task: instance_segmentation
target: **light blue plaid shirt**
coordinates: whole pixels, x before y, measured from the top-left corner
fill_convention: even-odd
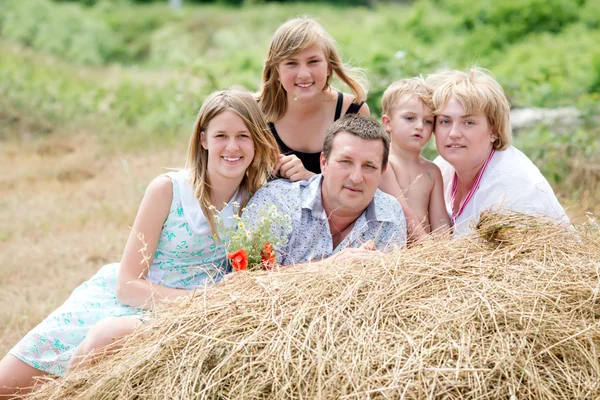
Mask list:
[[[399,203],[394,197],[377,190],[372,201],[356,221],[351,231],[335,249],[326,214],[322,205],[321,189],[322,175],[314,175],[309,181],[291,182],[285,179],[280,179],[270,182],[257,191],[249,203],[243,217],[250,229],[259,219],[257,212],[261,208],[275,203],[281,213],[291,217],[291,232],[286,232],[284,228],[275,224],[272,228],[277,237],[288,236],[287,245],[275,249],[277,260],[282,266],[326,258],[348,247],[355,248],[372,239],[380,250],[387,250],[394,246],[404,246],[406,242],[406,222],[403,211]]]

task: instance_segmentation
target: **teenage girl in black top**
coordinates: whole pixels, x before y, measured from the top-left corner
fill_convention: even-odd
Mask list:
[[[356,79],[349,75],[349,71],[360,72],[344,66],[332,39],[316,21],[308,18],[296,18],[285,23],[276,32],[271,42],[263,72],[259,103],[269,122],[270,129],[277,141],[281,152],[280,159],[274,170],[278,175],[292,181],[307,180],[315,174],[321,172],[319,158],[327,128],[336,120],[347,113],[356,113],[367,116],[371,115],[365,101],[365,89]],[[331,88],[330,83],[333,73],[348,86],[353,94],[341,93]]]

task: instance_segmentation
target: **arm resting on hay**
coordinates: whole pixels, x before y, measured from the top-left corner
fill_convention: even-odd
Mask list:
[[[332,263],[343,264],[350,264],[356,262],[373,260],[373,257],[382,256],[387,252],[391,250],[391,248],[387,248],[383,251],[378,249],[377,248],[374,240],[369,240],[361,245],[360,247],[356,248],[347,247],[335,254],[323,259],[310,263],[312,267],[320,267],[326,264]],[[307,263],[294,264],[294,267],[299,268],[303,268],[309,265],[308,261]],[[392,246],[393,249],[397,248],[396,246]]]
[[[160,176],[153,180],[147,188],[141,203],[122,256],[117,284],[117,298],[120,303],[128,306],[142,308],[151,308],[154,302],[167,298],[175,298],[191,293],[188,290],[169,288],[151,283],[145,279],[148,269],[152,262],[163,225],[169,213],[173,194],[172,182],[167,176]]]

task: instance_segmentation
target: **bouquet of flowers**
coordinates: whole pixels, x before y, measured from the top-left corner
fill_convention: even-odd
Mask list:
[[[258,210],[256,220],[252,227],[248,227],[241,215],[245,212],[246,208],[239,210],[239,205],[234,202],[234,213],[232,217],[234,223],[226,225],[215,211],[215,220],[221,239],[227,249],[227,255],[233,267],[234,271],[270,269],[276,264],[276,258],[274,247],[285,246],[288,240],[287,235],[291,230],[291,223],[290,216],[282,214],[275,205],[264,207]],[[282,237],[276,237],[272,228],[274,224],[281,228]],[[253,203],[250,207],[256,207]]]

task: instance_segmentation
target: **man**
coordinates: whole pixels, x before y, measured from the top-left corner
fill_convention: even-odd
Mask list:
[[[384,129],[373,119],[357,115],[347,115],[330,126],[326,133],[323,151],[320,157],[322,173],[314,176],[308,181],[291,182],[283,179],[272,181],[257,191],[246,208],[244,218],[250,227],[258,221],[258,209],[275,203],[281,213],[291,217],[291,232],[275,224],[274,231],[278,236],[287,235],[288,241],[285,246],[275,249],[278,262],[282,265],[298,264],[313,260],[317,261],[335,255],[337,260],[373,257],[375,250],[386,250],[393,246],[403,246],[406,242],[406,221],[400,204],[393,197],[377,190],[388,161],[390,141]]]

